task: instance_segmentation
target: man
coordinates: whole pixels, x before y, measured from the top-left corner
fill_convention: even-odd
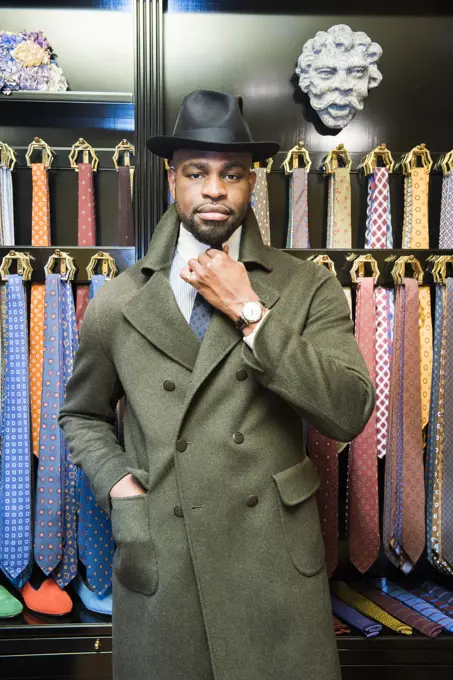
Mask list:
[[[150,138],[149,149],[173,160],[168,180],[175,203],[161,219],[146,257],[101,288],[87,310],[81,333],[81,342],[60,420],[75,461],[85,470],[99,503],[110,513],[117,547],[114,564],[113,621],[114,677],[119,680],[333,680],[340,677],[315,493],[319,483],[315,468],[305,453],[306,421],[337,440],[349,441],[363,429],[374,405],[374,392],[354,338],[345,296],[335,277],[318,265],[296,259],[264,245],[250,203],[254,183],[251,162],[275,153],[279,145],[269,142],[254,143],[242,115],[242,100],[224,93],[200,90],[184,97],[173,136]],[[124,451],[114,435],[115,404],[126,395]]]

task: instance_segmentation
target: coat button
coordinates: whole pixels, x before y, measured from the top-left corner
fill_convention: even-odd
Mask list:
[[[169,392],[174,390],[175,388],[175,384],[173,381],[167,380],[163,383],[164,390],[169,391]]]
[[[178,517],[183,517],[184,515],[183,510],[181,506],[175,506],[174,510],[174,514]]]
[[[242,444],[244,441],[244,436],[241,432],[237,432],[233,434],[233,441],[237,444]]]
[[[187,443],[185,439],[181,439],[176,442],[176,447],[177,451],[182,452],[184,452],[187,448]]]
[[[242,368],[240,369],[238,369],[236,373],[236,377],[238,381],[243,381],[247,379],[248,375],[246,369]]]
[[[255,495],[253,494],[249,496],[246,501],[247,506],[251,507],[255,506],[258,502],[258,497]]]

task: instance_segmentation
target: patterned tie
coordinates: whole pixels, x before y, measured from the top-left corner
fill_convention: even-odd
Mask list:
[[[384,578],[372,579],[373,584],[379,589],[415,610],[432,621],[433,621],[450,632],[453,632],[453,618],[448,617],[424,600],[401,588]]]
[[[27,308],[26,297],[22,277],[16,274],[8,276],[6,286],[6,326],[4,334],[5,353],[4,358],[4,368],[3,415],[1,452],[0,535],[0,564],[3,571],[10,581],[18,588],[23,586],[31,574],[32,537],[31,478],[31,442],[29,420],[29,394]]]
[[[420,340],[420,368],[422,419],[422,428],[425,428],[429,420],[433,355],[433,336],[431,306],[431,292],[429,286],[423,286],[419,288],[419,295],[420,303],[419,316],[420,322],[419,326]]]
[[[437,637],[442,632],[442,627],[428,619],[406,605],[361,581],[362,582],[354,582],[350,584],[352,588],[363,595],[397,619],[427,636],[433,638]]]
[[[213,308],[200,293],[197,293],[189,323],[190,327],[197,336],[200,341],[202,342],[211,320],[213,312]]]
[[[317,502],[325,548],[327,575],[331,577],[338,563],[338,447],[336,441],[327,437],[311,426],[309,432],[309,446],[310,458],[316,467],[321,481],[317,494]]]
[[[112,566],[115,547],[112,535],[110,520],[105,512],[97,503],[86,476],[80,468],[78,470],[77,489],[79,512],[78,537],[79,558],[86,568],[86,578],[89,588],[94,591],[101,597],[109,590],[112,584]],[[105,282],[106,278],[102,275],[93,275],[90,284],[90,300],[95,295],[97,291]]]
[[[270,227],[269,204],[267,177],[267,169],[258,167],[253,170],[256,175],[256,181],[252,197],[252,206],[259,226],[264,245],[270,245]]]
[[[348,168],[337,168],[329,177],[328,223],[326,248],[351,248],[352,244],[351,219],[351,195],[350,172]]]
[[[352,588],[342,581],[331,582],[330,587],[337,597],[353,607],[366,616],[375,620],[396,632],[406,635],[411,635],[413,631],[411,627],[398,620],[373,602]]]
[[[411,248],[412,224],[412,179],[411,175],[406,175],[404,182],[404,218],[403,225],[402,248]]]
[[[439,249],[449,249],[453,248],[453,171],[451,171],[443,177],[442,192],[440,226],[439,239]]]
[[[389,187],[389,171],[387,167],[376,167],[373,171],[369,178],[368,187],[368,192],[367,227],[365,239],[365,248],[393,248],[393,240],[391,214],[390,194]]]
[[[376,410],[375,408],[364,430],[351,444],[349,448],[348,483],[348,527],[350,560],[362,574],[366,572],[378,557],[380,541],[378,495]],[[375,301],[374,296],[374,280],[370,277],[358,277],[356,325],[356,338],[369,372],[372,383],[375,384],[376,376],[375,341],[376,335]]]
[[[72,454],[64,442],[61,476],[64,499],[64,530],[63,557],[60,563],[52,575],[59,586],[64,589],[77,574],[77,552],[76,489],[77,473],[76,468],[72,461]],[[62,316],[61,321],[63,349],[63,402],[68,381],[72,374],[74,359],[78,346],[78,342],[74,301],[71,281],[61,281],[62,299]]]
[[[446,589],[442,586],[430,581],[426,581],[421,584],[421,588],[428,593],[431,594],[438,599],[443,601],[448,604],[453,605],[453,592]]]
[[[433,595],[429,593],[425,593],[423,589],[419,588],[411,587],[407,589],[413,594],[429,603],[437,609],[438,609],[448,616],[452,617],[453,613],[453,605],[448,604],[442,600],[440,600]]]
[[[310,248],[308,224],[308,196],[307,173],[306,168],[294,168],[290,177],[289,200],[289,221],[286,248],[302,248],[306,249]]]
[[[45,285],[40,283],[32,283],[31,289],[30,312],[30,386],[32,447],[34,455],[39,457],[39,443],[43,363],[44,317],[44,307]],[[48,171],[46,166],[41,163],[32,163],[32,246],[51,246],[51,241]]]
[[[0,167],[0,178],[1,216],[2,234],[1,245],[14,246],[15,242],[14,225],[13,183],[12,182],[12,172],[10,167]]]
[[[62,318],[63,294],[60,274],[48,274],[46,282],[44,324],[44,350],[41,425],[39,444],[39,459],[36,495],[35,544],[35,560],[43,572],[48,576],[55,568],[63,557],[63,508],[62,466],[64,459],[64,443],[62,431],[57,422],[58,414],[63,403],[64,391],[63,358],[63,331],[61,322]]]
[[[118,172],[118,246],[131,246],[135,245],[133,212],[132,194],[133,188],[133,168],[126,166],[119,166]]]
[[[442,559],[446,561],[451,568],[453,568],[453,278],[446,278],[446,308],[445,312],[446,320],[445,355],[444,380],[444,436],[443,469],[441,491],[441,525],[442,547]]]
[[[426,167],[413,167],[410,174],[405,179],[405,220],[403,230],[403,248],[424,249],[429,249],[428,207],[429,173]]]
[[[377,445],[378,458],[384,458],[386,451],[388,426],[390,379],[390,365],[393,331],[393,321],[394,291],[378,286],[375,290],[376,316],[376,411]]]
[[[87,163],[78,163],[78,246],[88,247],[92,247],[96,245],[96,230],[95,207],[94,180],[94,173],[91,164]],[[89,301],[89,286],[78,284],[76,296],[76,313],[78,333],[80,330],[83,316]]]
[[[380,634],[382,630],[382,625],[373,621],[360,613],[354,608],[331,593],[331,598],[332,610],[335,616],[339,617],[347,623],[355,628],[368,638],[374,637]]]

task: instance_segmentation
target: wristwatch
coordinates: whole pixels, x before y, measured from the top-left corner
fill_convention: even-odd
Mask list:
[[[235,325],[238,330],[241,330],[245,327],[253,323],[260,321],[263,315],[264,305],[259,301],[252,301],[245,303],[240,315],[236,321],[235,320]]]

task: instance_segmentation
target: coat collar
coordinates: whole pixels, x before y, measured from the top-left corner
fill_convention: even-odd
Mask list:
[[[141,262],[141,271],[147,278],[145,282],[124,306],[123,313],[131,324],[149,341],[169,357],[192,372],[197,367],[193,388],[197,388],[228,353],[243,337],[230,320],[219,313],[215,312],[203,342],[201,344],[187,323],[178,306],[169,282],[169,274],[179,231],[180,221],[173,205],[162,218],[154,234],[149,250]],[[251,207],[244,221],[239,260],[248,266],[252,286],[267,307],[271,307],[279,297],[279,292],[270,287],[266,281],[267,273],[272,270],[267,248],[263,243],[257,222]]]

